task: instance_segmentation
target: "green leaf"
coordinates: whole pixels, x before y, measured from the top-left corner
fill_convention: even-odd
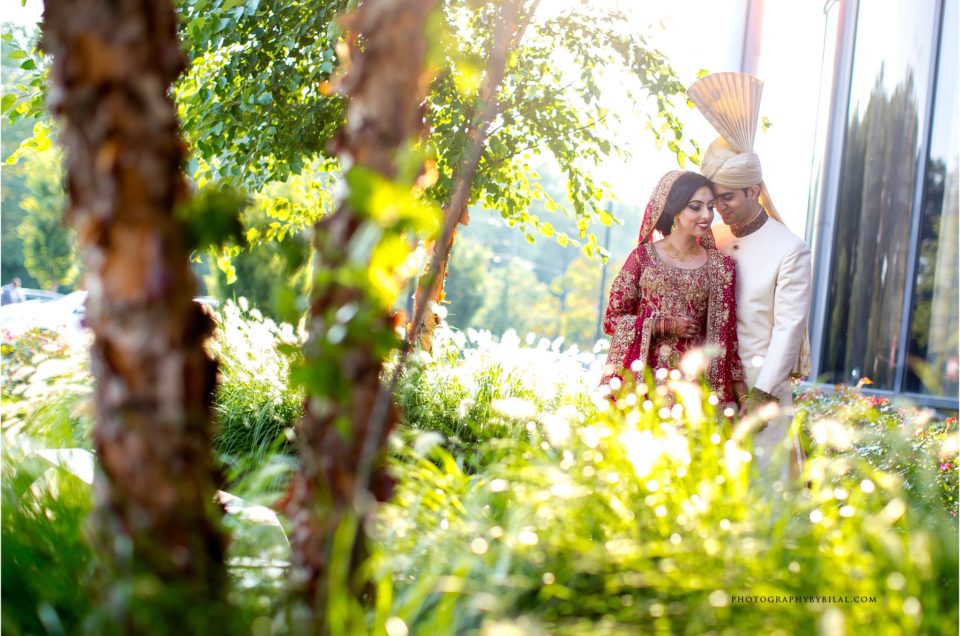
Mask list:
[[[385,179],[374,171],[354,165],[345,175],[350,191],[350,202],[355,209],[369,216],[383,228],[391,228],[401,224],[408,226],[426,237],[432,237],[439,231],[442,212],[434,202],[415,197],[409,188],[399,186]]]
[[[43,135],[35,138],[35,142],[34,147],[37,152],[43,152],[47,150],[52,147],[52,140],[49,136]]]
[[[290,377],[292,385],[303,387],[309,395],[316,396],[331,397],[339,394],[339,385],[343,383],[338,381],[336,373],[332,365],[316,363],[312,364],[302,363],[291,369]]]
[[[297,293],[287,285],[281,284],[273,287],[271,291],[272,295],[271,302],[273,308],[278,318],[283,321],[293,324],[298,322],[303,312],[303,308],[299,305],[299,297]]]

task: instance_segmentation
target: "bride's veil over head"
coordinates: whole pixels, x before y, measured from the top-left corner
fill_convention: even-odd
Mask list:
[[[653,234],[660,218],[664,211],[667,200],[676,182],[686,172],[679,170],[672,170],[664,175],[657,184],[646,206],[638,239],[640,245],[654,240]],[[705,249],[715,249],[715,241],[711,230],[699,241]]]

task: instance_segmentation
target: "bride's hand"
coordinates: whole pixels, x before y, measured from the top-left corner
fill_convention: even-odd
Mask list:
[[[696,321],[683,317],[675,318],[676,322],[676,326],[675,335],[676,335],[682,338],[693,338],[697,336],[699,332],[699,326]]]
[[[682,338],[693,338],[697,336],[699,332],[699,326],[697,322],[688,318],[682,317],[661,317],[656,319],[654,327],[654,332],[660,335],[676,336]]]

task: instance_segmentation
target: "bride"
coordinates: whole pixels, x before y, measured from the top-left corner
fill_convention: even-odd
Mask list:
[[[735,262],[716,249],[710,227],[713,219],[713,197],[708,179],[694,172],[671,171],[661,178],[645,210],[638,244],[613,282],[608,305],[603,321],[603,329],[612,338],[601,384],[609,385],[612,377],[623,379],[625,369],[642,376],[643,370],[676,369],[684,354],[696,348],[705,347],[712,356],[707,367],[707,381],[722,403],[741,403],[746,399],[747,391],[738,352],[735,291],[736,279]],[[658,231],[664,238],[653,242],[653,230]]]

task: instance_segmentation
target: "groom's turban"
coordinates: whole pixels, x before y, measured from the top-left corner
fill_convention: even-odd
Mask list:
[[[701,173],[713,182],[729,188],[745,188],[760,184],[763,179],[761,165],[758,155],[753,152],[739,152],[735,149],[721,136],[709,145],[701,161]]]
[[[753,148],[759,113],[759,107],[763,84],[759,79],[746,73],[728,72],[707,75],[691,85],[687,91],[688,96],[720,135],[707,149],[701,161],[701,173],[713,182],[728,188],[746,188],[756,185],[760,185],[760,201],[769,216],[782,222],[764,183],[760,161]]]

